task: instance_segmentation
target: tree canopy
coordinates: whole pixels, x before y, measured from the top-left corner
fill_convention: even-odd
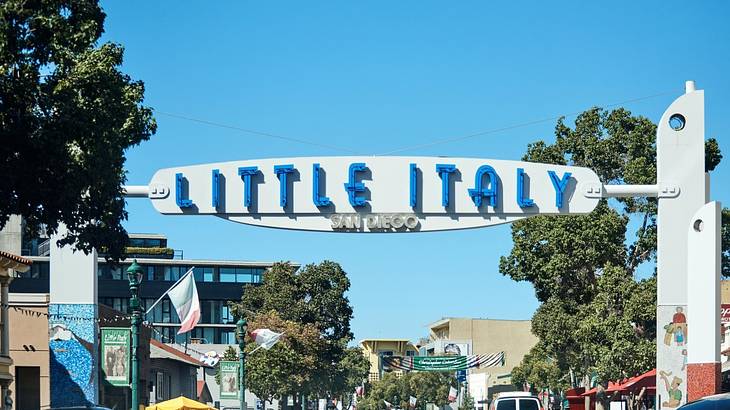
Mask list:
[[[326,261],[319,264],[311,264],[299,269],[288,263],[277,263],[265,272],[262,284],[255,286],[246,286],[240,303],[230,304],[235,317],[246,317],[249,323],[249,329],[266,328],[285,333],[281,341],[268,351],[259,350],[247,358],[247,386],[260,397],[277,398],[299,394],[337,397],[352,392],[368,376],[369,362],[360,349],[346,347],[353,337],[350,327],[352,309],[345,294],[351,283],[338,263]],[[252,350],[255,346],[249,345],[246,350]]]
[[[399,376],[393,372],[389,372],[380,380],[374,383],[366,390],[364,398],[358,400],[357,408],[364,410],[386,410],[385,400],[397,407],[405,409],[409,407],[409,398],[412,396],[417,398],[417,408],[420,404],[431,403],[440,407],[449,404],[448,395],[450,387],[457,385],[455,377],[449,372],[407,372]]]
[[[655,367],[656,307],[656,277],[651,265],[655,262],[657,233],[657,201],[653,198],[620,198],[601,201],[592,214],[556,217],[539,216],[518,221],[512,225],[513,249],[500,260],[500,271],[515,280],[532,282],[540,305],[532,320],[532,331],[540,340],[513,372],[513,381],[519,385],[526,382],[537,388],[562,389],[571,385],[573,379],[597,376],[601,381],[621,379]],[[556,125],[554,143],[539,141],[529,145],[523,160],[589,167],[606,183],[656,184],[656,126],[646,118],[632,115],[626,109],[606,110],[594,107],[578,116],[572,129],[561,118]],[[706,142],[706,169],[710,172],[722,159],[716,140],[711,139]],[[728,219],[723,224],[723,237],[728,242],[728,224]],[[724,264],[724,274],[730,274]],[[726,243],[724,255],[728,256]]]
[[[151,109],[143,105],[145,85],[120,71],[123,60],[123,46],[111,43],[97,44],[104,30],[105,15],[96,0],[7,0],[0,3],[0,141],[0,198],[0,229],[4,226],[11,214],[21,214],[29,232],[36,233],[42,224],[49,234],[56,232],[59,224],[65,224],[68,231],[62,242],[83,250],[104,249],[111,259],[119,259],[128,237],[121,223],[127,216],[121,188],[127,179],[123,167],[127,149],[149,138],[157,130]]]

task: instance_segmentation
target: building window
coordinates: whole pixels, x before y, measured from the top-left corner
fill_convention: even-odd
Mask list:
[[[208,267],[196,267],[194,270],[194,277],[197,282],[215,282],[214,275],[214,267]]]
[[[220,322],[218,323],[225,324],[230,324],[234,323],[234,319],[230,308],[226,302],[222,307],[221,311],[221,315]]]
[[[220,267],[220,282],[231,283],[260,283],[264,269],[260,268],[236,267]]]
[[[162,311],[162,315],[161,320],[164,323],[171,323],[171,310],[170,306],[171,304],[169,300],[165,299],[160,303]]]
[[[155,394],[156,400],[165,400],[169,399],[170,393],[170,377],[164,372],[157,371],[156,374],[156,381]]]
[[[221,338],[220,343],[223,344],[236,344],[237,342],[235,338],[235,333],[234,331],[230,331],[226,329],[220,329],[221,331]]]
[[[416,352],[412,350],[407,350],[406,352],[406,356],[409,357],[411,357],[416,356]]]
[[[35,261],[31,266],[29,270],[25,272],[16,271],[16,276],[19,278],[37,279],[49,277],[49,262],[43,262]]]

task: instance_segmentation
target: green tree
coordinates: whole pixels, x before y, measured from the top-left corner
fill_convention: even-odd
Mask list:
[[[127,216],[121,187],[127,179],[123,168],[126,150],[152,136],[157,128],[150,109],[143,106],[144,84],[120,72],[124,51],[120,45],[109,43],[98,45],[106,16],[96,0],[6,0],[0,3],[0,141],[0,198],[0,229],[4,226],[11,214],[23,216],[27,231],[35,233],[42,224],[49,233],[56,233],[59,224],[64,223],[68,230],[61,242],[82,250],[105,249],[112,260],[122,257],[127,235],[121,223]]]
[[[347,275],[337,263],[326,261],[297,269],[288,263],[277,263],[264,273],[263,284],[256,286],[246,286],[240,303],[230,304],[235,317],[247,317],[250,328],[267,327],[277,331],[284,331],[286,335],[283,341],[270,350],[257,352],[248,359],[251,363],[247,379],[252,391],[261,397],[282,397],[288,395],[298,395],[338,396],[350,392],[366,378],[369,365],[358,349],[348,349],[347,345],[353,338],[350,328],[352,309],[345,294],[350,285]]]
[[[343,357],[332,370],[331,375],[331,379],[330,392],[332,396],[347,397],[355,391],[356,387],[361,386],[368,376],[370,368],[370,362],[360,347],[348,347],[345,351]]]
[[[467,390],[462,400],[462,403],[458,406],[458,410],[474,410],[475,408],[475,403],[473,397],[469,394],[468,390]]]
[[[656,327],[656,277],[636,280],[637,274],[655,260],[657,201],[652,198],[620,198],[610,201],[602,200],[594,211],[587,215],[556,217],[532,217],[512,224],[513,247],[510,254],[500,259],[500,271],[515,280],[532,282],[540,305],[533,318],[532,329],[540,341],[513,372],[513,380],[519,384],[527,382],[536,387],[558,390],[568,386],[574,378],[586,378],[595,373],[601,381],[618,379],[654,368]],[[538,141],[530,145],[523,160],[589,167],[594,169],[604,183],[655,184],[656,173],[655,125],[646,118],[633,116],[625,108],[610,111],[594,108],[579,115],[572,129],[562,119],[557,122],[554,144]],[[706,166],[708,171],[715,168],[722,157],[715,139],[706,143]]]
[[[386,409],[385,400],[396,406],[405,409],[409,408],[409,400],[411,396],[416,397],[418,405],[422,404],[431,403],[440,407],[448,404],[448,394],[451,386],[456,386],[456,381],[452,373],[444,372],[410,372],[399,375],[390,371],[380,380],[373,383],[365,393],[365,397],[359,400],[357,405],[358,409],[367,410],[381,410]]]

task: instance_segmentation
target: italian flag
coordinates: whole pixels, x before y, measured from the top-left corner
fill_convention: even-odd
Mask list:
[[[197,325],[200,319],[201,313],[200,303],[192,269],[180,280],[180,281],[169,290],[168,294],[172,303],[173,304],[181,322],[181,327],[177,333],[180,334],[190,331]]]
[[[262,329],[256,329],[249,334],[258,346],[268,350],[276,344],[279,340],[283,334],[275,332],[269,329],[264,328]]]

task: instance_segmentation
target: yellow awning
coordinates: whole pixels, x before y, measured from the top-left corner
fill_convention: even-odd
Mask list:
[[[209,406],[187,398],[182,396],[166,401],[150,406],[146,407],[146,410],[215,410],[214,408]]]

